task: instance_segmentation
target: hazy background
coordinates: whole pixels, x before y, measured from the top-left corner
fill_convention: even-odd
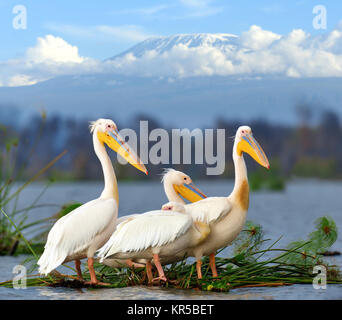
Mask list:
[[[120,179],[159,179],[162,172],[162,167],[173,167],[189,173],[195,178],[218,178],[233,177],[234,170],[231,157],[232,153],[233,141],[232,137],[239,125],[246,123],[252,127],[255,136],[263,147],[271,162],[272,167],[277,170],[279,174],[285,177],[297,176],[302,177],[314,177],[330,179],[340,179],[342,175],[342,131],[339,117],[335,112],[326,110],[316,115],[309,105],[299,104],[293,110],[298,119],[297,124],[274,124],[261,118],[242,122],[233,120],[223,116],[208,124],[205,128],[217,128],[226,130],[226,169],[222,176],[206,176],[206,165],[158,165],[146,164],[150,174],[148,178],[137,172],[133,167],[120,165],[115,161],[116,173]],[[14,144],[10,152],[10,159],[17,162],[17,168],[24,168],[22,172],[18,169],[16,173],[28,178],[42,168],[59,153],[67,148],[68,152],[45,176],[59,180],[71,180],[98,179],[102,178],[101,168],[93,150],[91,137],[88,127],[88,117],[79,119],[74,117],[57,114],[48,115],[34,114],[26,121],[18,126],[14,111],[13,113],[2,113],[0,141],[3,149],[8,148],[9,145]],[[118,123],[119,128],[129,128],[134,129],[139,137],[139,120],[149,120],[149,130],[162,127],[170,131],[170,164],[172,159],[171,142],[171,127],[161,123],[150,115],[140,113],[128,121],[123,121]],[[247,158],[250,170],[254,170],[259,167]],[[115,119],[115,115],[109,113],[100,115]],[[192,138],[192,153],[194,162],[194,138]],[[149,142],[150,149],[156,142]],[[111,155],[114,160],[116,155],[111,151]],[[213,148],[216,154],[216,143]],[[315,116],[317,120],[313,123]]]
[[[341,152],[342,82],[342,45],[341,2],[335,1],[323,2],[323,9],[317,11],[312,1],[301,0],[289,3],[269,1],[229,3],[216,0],[178,0],[171,4],[158,1],[131,1],[127,4],[105,1],[100,4],[61,1],[49,5],[43,1],[23,2],[26,18],[25,28],[17,29],[13,26],[15,2],[0,0],[0,35],[2,42],[0,57],[0,142],[3,149],[10,150],[12,161],[17,161],[17,173],[28,178],[64,149],[69,151],[45,176],[59,180],[102,179],[101,169],[92,149],[92,142],[88,129],[89,121],[104,117],[112,118],[118,125],[119,129],[130,128],[139,132],[139,120],[149,120],[149,129],[162,128],[169,130],[176,128],[226,128],[226,171],[221,177],[232,177],[233,170],[231,158],[232,138],[240,124],[251,125],[257,139],[265,150],[278,174],[284,177],[299,176],[338,179],[342,176]],[[132,167],[115,165],[120,179],[157,179],[163,167],[147,164],[151,177],[143,177]],[[195,178],[216,178],[205,176],[205,165],[181,165],[175,167],[186,171]],[[320,13],[325,21],[323,28],[316,28],[314,22]],[[258,166],[249,161],[250,171],[256,170]]]

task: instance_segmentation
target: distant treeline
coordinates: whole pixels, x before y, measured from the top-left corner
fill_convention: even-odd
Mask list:
[[[4,121],[0,111],[0,166],[2,171],[7,170],[5,166],[14,166],[12,174],[24,178],[28,178],[41,169],[52,159],[66,148],[68,152],[44,177],[60,180],[93,180],[103,178],[100,165],[93,150],[92,141],[88,128],[89,124],[88,120],[78,120],[55,115],[36,114],[23,126],[18,126],[15,121]],[[275,125],[262,120],[256,120],[243,123],[221,117],[211,128],[226,129],[226,137],[232,137],[240,125],[250,125],[256,138],[264,149],[270,160],[272,166],[284,177],[294,176],[327,178],[332,179],[342,178],[342,128],[338,115],[331,111],[324,111],[319,117],[319,121],[312,125],[311,121],[310,106],[299,106],[297,109],[299,125],[295,126]],[[225,173],[219,176],[206,176],[206,164],[198,165],[158,165],[146,164],[150,174],[148,178],[129,165],[121,165],[114,161],[116,173],[119,179],[159,179],[164,168],[171,167],[184,171],[196,179],[233,177],[234,171],[232,160],[233,138],[227,138],[225,147],[226,157]],[[149,120],[149,130],[163,127],[158,121],[146,115],[138,115],[128,123],[117,123],[120,129],[127,128],[134,129],[139,136],[139,120]],[[259,170],[258,165],[247,158],[249,170]],[[111,151],[110,156],[115,160],[115,155]],[[153,146],[157,142],[150,142],[149,147]],[[172,128],[163,128],[169,131]],[[170,146],[170,156],[172,151]]]

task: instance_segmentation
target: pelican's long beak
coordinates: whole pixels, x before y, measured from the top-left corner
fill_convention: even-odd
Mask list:
[[[244,152],[248,153],[252,158],[262,166],[268,169],[270,168],[269,162],[263,150],[259,144],[254,138],[252,134],[248,134],[244,136],[243,135],[238,145],[237,149],[238,155],[241,155],[243,151]]]
[[[207,198],[207,196],[200,191],[193,183],[189,183],[191,184],[173,185],[173,186],[176,192],[182,196],[184,198],[193,203],[201,200]]]
[[[148,174],[148,172],[145,166],[140,159],[119,134],[116,130],[115,130],[108,132],[104,133],[99,131],[98,134],[98,138],[101,142],[106,144],[113,150],[123,157],[130,164],[146,174]]]

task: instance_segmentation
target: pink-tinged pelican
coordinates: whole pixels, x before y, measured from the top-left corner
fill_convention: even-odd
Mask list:
[[[163,185],[166,196],[169,202],[175,202],[185,204],[184,198],[192,203],[199,201],[208,197],[198,189],[193,183],[191,178],[187,175],[180,171],[175,170],[170,168],[165,170],[162,180]]]
[[[173,202],[181,204],[186,204],[182,197],[186,199],[191,202],[195,202],[200,200],[206,198],[206,195],[201,192],[193,183],[191,177],[182,172],[170,168],[165,170],[162,180],[164,190],[167,198],[169,202]],[[130,257],[126,261],[118,259],[111,258],[107,258],[102,260],[102,264],[109,266],[113,268],[121,268],[126,266],[138,268],[139,267],[145,267],[146,260],[142,259],[137,260],[136,259],[134,263]],[[133,214],[129,215],[123,216],[117,219],[117,225],[118,225],[127,220],[131,220],[139,216],[139,214]],[[180,193],[182,196],[181,198]]]
[[[217,278],[217,272],[215,262],[215,254],[218,250],[227,246],[238,236],[244,226],[249,206],[249,188],[247,170],[243,154],[247,153],[257,162],[262,166],[269,169],[269,162],[262,148],[254,138],[250,127],[246,126],[242,126],[237,130],[233,150],[233,159],[235,167],[235,185],[232,193],[227,197],[210,197],[185,206],[186,213],[190,213],[194,221],[200,221],[210,226],[210,233],[206,239],[200,245],[190,248],[183,252],[179,252],[176,257],[168,257],[161,263],[166,264],[181,260],[184,255],[195,257],[197,261],[197,270],[198,278],[202,278],[201,265],[201,258],[204,256],[210,256],[210,264],[213,276]]]
[[[116,124],[112,120],[104,119],[100,119],[91,123],[90,129],[93,136],[93,143],[95,152],[101,163],[103,171],[105,187],[100,197],[81,206],[60,219],[56,222],[50,231],[48,237],[44,252],[38,262],[40,274],[46,275],[63,263],[74,261],[79,279],[83,280],[80,264],[81,259],[88,258],[88,265],[91,278],[90,284],[98,284],[93,265],[95,252],[107,242],[115,230],[118,211],[119,199],[117,181],[111,161],[106,151],[105,145],[114,150],[124,158],[132,165],[143,172],[147,174],[145,166],[118,133]]]
[[[160,262],[160,258],[173,256],[189,247],[197,246],[206,239],[210,231],[209,225],[199,221],[194,222],[191,216],[185,212],[184,205],[176,202],[170,202],[162,207],[162,210],[152,211],[137,215],[131,219],[127,219],[117,226],[116,230],[110,239],[99,251],[100,263],[105,259],[111,258],[126,259],[146,259],[146,268],[149,282],[157,280],[167,281],[162,267]],[[151,262],[152,258],[158,271],[159,277],[152,280],[152,267]]]

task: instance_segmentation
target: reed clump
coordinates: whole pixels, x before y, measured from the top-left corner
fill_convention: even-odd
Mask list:
[[[263,189],[274,191],[283,191],[286,186],[286,181],[284,176],[281,172],[281,168],[277,160],[273,160],[270,166],[270,170],[266,172],[266,171],[259,168],[255,171],[250,174],[249,178],[249,182],[251,190],[256,191]]]
[[[29,219],[29,213],[38,208],[52,207],[52,204],[43,204],[39,203],[41,198],[44,194],[52,181],[48,181],[37,196],[30,204],[23,208],[19,208],[19,199],[25,189],[32,183],[37,180],[44,174],[62,157],[66,154],[66,151],[62,152],[25,182],[25,176],[24,174],[26,166],[30,160],[30,157],[34,155],[40,137],[43,133],[44,125],[44,118],[43,116],[40,130],[30,151],[27,155],[26,163],[19,163],[18,159],[19,153],[18,148],[22,142],[21,142],[19,134],[10,129],[5,126],[0,124],[0,208],[8,213],[7,216],[0,214],[0,255],[12,255],[25,253],[29,253],[24,241],[22,234],[23,232],[27,234],[33,233],[40,228],[45,219],[33,221]],[[31,243],[39,253],[43,247],[43,243],[35,243]],[[15,222],[15,228],[12,222]]]
[[[197,280],[196,263],[190,263],[186,260],[164,267],[168,281],[156,284],[169,288],[192,289],[205,291],[226,292],[236,288],[249,287],[265,287],[284,286],[296,284],[312,284],[313,278],[318,275],[313,272],[314,265],[325,265],[328,284],[342,284],[341,272],[337,266],[331,265],[323,259],[322,251],[330,247],[337,240],[337,228],[335,222],[330,217],[321,217],[315,221],[315,230],[308,235],[307,239],[291,243],[285,248],[275,248],[280,239],[273,242],[269,239],[265,239],[261,226],[248,221],[244,230],[234,242],[232,257],[217,257],[217,264],[218,278],[212,278],[208,257],[203,258],[203,263],[202,267],[203,279]],[[95,266],[98,279],[109,284],[105,288],[118,288],[141,285],[149,285],[144,268],[133,269],[129,268],[111,268],[97,263]],[[77,280],[75,275],[64,275],[54,271],[49,277],[42,278],[37,275],[30,276],[27,282],[27,286],[75,287],[73,288],[88,287],[82,282]],[[0,287],[12,287],[12,281],[0,283]],[[85,268],[84,277],[86,281],[90,280],[89,274]]]

